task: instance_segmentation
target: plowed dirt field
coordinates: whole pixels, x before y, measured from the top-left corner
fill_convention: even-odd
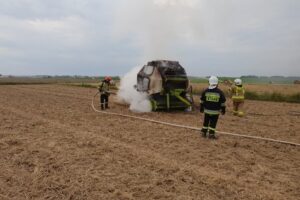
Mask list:
[[[106,115],[94,112],[89,104],[97,89],[93,89],[55,85],[22,85],[17,86],[0,86],[0,199],[144,199],[178,199],[182,200],[199,199],[299,199],[300,195],[300,147],[282,144],[222,135],[215,141],[202,138],[198,132],[115,116]],[[220,118],[217,130],[242,134],[266,137],[300,143],[300,104],[295,104],[246,101],[247,116],[240,118],[235,117],[229,112]],[[126,106],[115,103],[112,95],[111,111],[185,125],[202,127],[202,116],[199,112],[187,113],[176,112],[170,113],[161,112],[141,114],[131,113]],[[228,101],[228,110],[230,110],[230,101]]]

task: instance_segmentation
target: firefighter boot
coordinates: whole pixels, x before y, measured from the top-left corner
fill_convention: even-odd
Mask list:
[[[234,109],[233,114],[235,116],[239,115],[238,114],[238,111],[235,111]]]
[[[201,129],[201,133],[202,137],[206,138],[204,137],[206,137],[208,128],[207,127],[204,127]]]
[[[243,117],[244,116],[244,112],[243,111],[239,111],[238,114],[239,117]]]
[[[215,134],[215,130],[211,130],[210,128],[209,133],[209,134],[208,138],[211,139],[217,139],[216,135]]]

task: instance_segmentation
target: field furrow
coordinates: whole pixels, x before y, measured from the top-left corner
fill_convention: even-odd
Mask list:
[[[211,141],[201,138],[197,132],[114,116],[103,115],[93,112],[90,106],[91,99],[97,90],[91,89],[53,85],[30,85],[26,86],[0,86],[1,119],[0,124],[0,141],[1,159],[0,166],[0,198],[25,199],[170,199],[294,199],[298,197],[300,189],[299,183],[300,151],[298,147],[226,136],[222,136],[216,141]],[[253,135],[257,135],[299,142],[300,123],[298,115],[290,116],[286,113],[300,109],[299,105],[274,103],[266,107],[264,102],[249,101],[247,107],[253,113],[242,119],[236,118],[230,114],[221,118],[219,129]],[[154,113],[134,114],[154,119],[193,126],[201,126],[201,116],[198,112],[192,113],[181,113]],[[112,102],[110,111],[134,115],[125,106]],[[287,109],[282,112],[282,105]],[[285,123],[284,127],[279,123]]]

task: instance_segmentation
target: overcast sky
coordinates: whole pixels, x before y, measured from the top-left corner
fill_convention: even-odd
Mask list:
[[[210,75],[227,76],[254,75],[285,75],[300,76],[300,0],[0,0],[0,74],[25,75],[36,75],[40,74],[59,75],[122,75],[134,67],[141,66],[151,60],[160,59],[178,60],[185,68],[189,75],[202,76]]]

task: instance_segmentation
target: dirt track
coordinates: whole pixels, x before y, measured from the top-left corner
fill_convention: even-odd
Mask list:
[[[96,90],[92,89],[53,85],[30,85],[26,86],[0,86],[0,199],[180,199],[184,200],[192,199],[297,199],[300,195],[300,147],[220,135],[219,140],[213,141],[201,138],[200,133],[120,117],[103,115],[93,112],[90,106],[90,101]],[[221,118],[217,128],[223,131],[260,136],[300,143],[300,104],[295,104],[248,101],[246,108],[249,114],[244,118],[236,118],[229,113]],[[201,126],[202,120],[200,113],[150,113],[136,115],[163,121],[193,126]],[[110,111],[131,114],[125,106],[112,103]]]

